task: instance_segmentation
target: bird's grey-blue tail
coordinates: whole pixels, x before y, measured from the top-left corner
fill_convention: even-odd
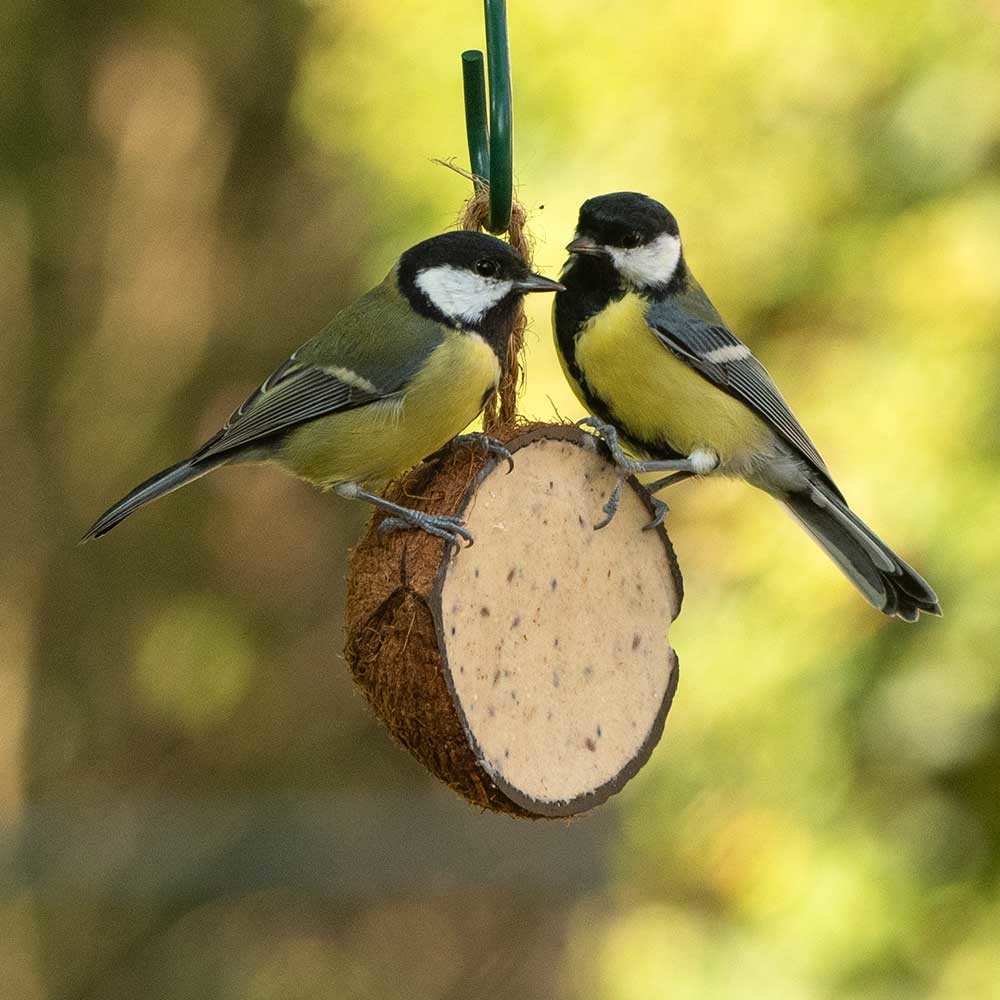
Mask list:
[[[935,592],[920,575],[894,553],[850,510],[842,499],[822,484],[814,484],[809,490],[787,496],[783,499],[796,518],[816,540],[869,602],[886,615],[898,617],[906,622],[916,622],[920,612],[941,615],[941,609]]]
[[[230,460],[231,455],[221,455],[205,460],[187,459],[157,473],[141,484],[107,510],[91,527],[81,539],[81,543],[105,534],[138,509],[202,476]]]

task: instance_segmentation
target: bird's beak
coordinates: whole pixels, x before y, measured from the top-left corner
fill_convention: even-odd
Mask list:
[[[607,251],[590,237],[582,236],[576,238],[566,246],[566,250],[572,254],[581,254],[597,256],[607,256]]]
[[[547,291],[558,292],[565,290],[564,286],[558,282],[538,274],[534,273],[529,273],[529,275],[523,279],[514,282],[514,287],[517,291],[526,292],[543,292]]]

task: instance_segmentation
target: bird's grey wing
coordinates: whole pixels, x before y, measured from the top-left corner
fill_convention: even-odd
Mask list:
[[[193,457],[197,460],[253,446],[308,421],[398,396],[444,338],[440,325],[417,316],[396,287],[394,270],[384,281],[338,314],[319,335],[303,345],[263,382],[231,416],[222,429]]]
[[[368,380],[349,369],[333,368],[300,362],[294,353],[252,393],[233,413],[220,431],[192,457],[196,460],[202,460],[261,442],[295,426],[337,412],[347,411],[394,395],[402,386],[377,387]]]
[[[694,284],[688,292],[662,299],[653,303],[647,317],[650,327],[664,346],[703,376],[743,403],[764,420],[790,445],[832,484],[830,474],[821,456],[783,398],[766,370],[743,343],[730,331],[698,285]]]

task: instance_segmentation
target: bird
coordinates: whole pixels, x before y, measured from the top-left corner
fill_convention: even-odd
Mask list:
[[[483,233],[452,230],[416,244],[403,252],[382,282],[341,311],[319,334],[292,353],[231,415],[222,428],[187,458],[153,475],[108,509],[86,532],[81,542],[102,536],[143,506],[228,463],[269,461],[314,485],[346,498],[362,500],[389,513],[380,525],[381,532],[415,527],[454,544],[473,541],[460,518],[417,511],[380,497],[373,489],[453,442],[487,449],[510,460],[509,454],[497,441],[482,434],[461,435],[498,388],[519,304],[526,293],[561,290],[561,284],[534,272],[509,244]]]
[[[742,479],[781,501],[874,608],[911,623],[922,613],[942,614],[934,589],[853,513],[822,458],[763,366],[732,332],[692,273],[684,254],[677,219],[661,202],[638,192],[618,192],[593,197],[582,204],[574,237],[566,248],[570,255],[558,279],[566,287],[553,300],[553,332],[563,371],[590,416],[581,421],[605,441],[616,463],[619,477],[604,509],[606,518],[594,527],[604,527],[616,513],[624,478],[637,473],[669,472],[648,487],[653,493],[681,480],[717,474]],[[661,522],[667,506],[658,501],[653,525]]]

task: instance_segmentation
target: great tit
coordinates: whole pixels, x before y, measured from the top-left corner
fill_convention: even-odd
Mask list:
[[[336,316],[320,334],[295,351],[238,407],[222,428],[190,457],[152,476],[105,512],[86,533],[82,541],[101,536],[139,508],[226,463],[269,460],[316,486],[370,503],[391,513],[381,527],[386,531],[413,526],[453,542],[471,537],[458,518],[426,514],[389,502],[364,487],[384,481],[444,447],[477,416],[500,382],[518,304],[526,292],[561,290],[561,284],[534,273],[508,244],[485,234],[457,230],[428,239],[405,251],[382,282]],[[482,434],[458,439],[504,451]]]
[[[594,416],[586,420],[608,444],[619,466],[620,478],[605,508],[605,525],[615,513],[624,476],[641,472],[671,472],[649,487],[653,492],[681,479],[715,473],[743,479],[782,501],[863,595],[878,610],[912,623],[921,613],[941,614],[937,597],[927,582],[882,542],[848,506],[822,458],[759,361],[729,329],[692,274],[683,253],[677,220],[664,205],[640,193],[622,192],[592,198],[581,206],[577,230],[567,249],[571,255],[560,277],[566,289],[555,297],[553,325],[561,366],[580,400]],[[626,457],[618,442],[619,434],[628,449],[644,461]],[[667,507],[659,505],[657,521]]]

